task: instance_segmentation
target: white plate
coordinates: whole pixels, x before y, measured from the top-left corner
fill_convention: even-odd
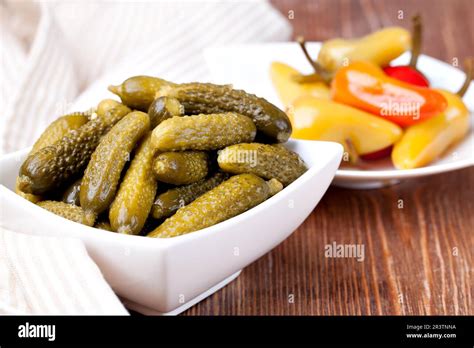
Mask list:
[[[265,98],[279,107],[283,107],[270,80],[269,71],[271,62],[278,61],[288,64],[304,73],[311,73],[312,71],[297,43],[273,43],[269,44],[238,45],[210,48],[204,54],[215,83],[233,84],[237,88],[242,89]],[[403,170],[396,170],[389,160],[372,161],[371,170],[339,169],[336,174],[333,184],[345,187],[366,189],[379,187],[399,182],[401,180],[416,177],[441,173],[468,167],[474,165],[474,136],[471,126],[471,131],[463,141],[448,151],[438,160],[422,168]],[[418,62],[418,67],[429,79],[433,87],[445,89],[451,91],[457,91],[462,84],[465,76],[463,72],[446,63],[427,56],[421,55]],[[474,89],[472,81],[470,87],[463,99],[471,112],[471,121],[474,108]],[[308,48],[311,55],[316,58],[320,47],[321,43],[309,43]],[[410,55],[407,53],[394,60],[395,64],[408,64]]]
[[[231,219],[200,231],[169,239],[158,239],[118,234],[81,225],[53,214],[29,202],[12,192],[19,167],[28,153],[28,149],[3,156],[0,160],[0,226],[22,233],[80,238],[85,243],[88,253],[94,260],[115,292],[125,300],[127,306],[144,313],[155,313],[177,314],[193,305],[228,283],[238,275],[241,269],[265,254],[285,239],[302,223],[315,207],[329,186],[341,161],[343,150],[339,143],[293,140],[286,144],[300,155],[309,167],[308,171],[276,195],[250,210]]]

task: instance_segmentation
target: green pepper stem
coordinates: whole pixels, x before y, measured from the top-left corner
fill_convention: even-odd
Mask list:
[[[311,58],[306,47],[306,43],[305,39],[301,36],[300,35],[297,39],[297,40],[306,58],[315,71],[315,74],[320,76],[322,81],[323,81],[329,84],[329,83],[332,78],[331,74],[318,63]]]
[[[473,57],[470,57],[466,59],[464,63],[465,67],[465,72],[466,76],[465,80],[463,84],[456,94],[460,97],[462,98],[466,92],[470,85],[471,79],[472,79],[473,61]]]
[[[415,69],[417,64],[418,58],[421,52],[422,38],[422,20],[420,15],[416,14],[412,19],[412,42],[411,57],[410,61],[409,66]]]

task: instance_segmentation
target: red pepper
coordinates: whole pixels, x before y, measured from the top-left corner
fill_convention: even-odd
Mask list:
[[[410,66],[390,66],[383,69],[386,74],[391,77],[410,84],[423,87],[429,87],[429,82],[423,74]]]
[[[387,76],[380,67],[368,62],[358,61],[338,70],[333,79],[331,86],[331,95],[334,100],[378,115],[403,127],[411,125],[434,116],[444,111],[447,106],[447,100],[438,92],[428,88],[415,86]]]
[[[421,16],[417,15],[412,18],[413,25],[412,34],[412,40],[411,59],[409,65],[405,66],[390,66],[383,69],[385,73],[389,76],[402,81],[415,85],[423,87],[429,87],[429,82],[425,76],[420,72],[416,68],[418,58],[421,51],[422,33],[422,27]]]

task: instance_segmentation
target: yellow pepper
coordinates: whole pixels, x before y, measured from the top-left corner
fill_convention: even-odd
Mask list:
[[[437,90],[443,95],[447,102],[447,107],[442,113],[427,120],[406,128],[403,136],[395,145],[392,152],[392,161],[395,167],[399,169],[411,169],[421,167],[431,162],[440,156],[451,146],[462,139],[466,135],[469,130],[470,124],[470,118],[469,111],[461,98],[469,88],[473,72],[473,59],[466,59],[466,77],[464,83],[456,94],[443,90]]]
[[[398,169],[409,169],[421,167],[431,162],[441,155],[446,149],[463,138],[469,130],[469,111],[459,96],[443,90],[438,90],[446,99],[448,103],[446,110],[439,115],[415,125],[408,127],[399,142],[395,144],[392,153],[392,159],[394,166]]]
[[[411,48],[411,33],[402,27],[389,27],[377,31],[361,38],[349,40],[339,39],[332,39],[324,42],[319,52],[317,61],[322,68],[328,71],[335,71],[341,67],[346,65],[353,61],[368,61],[383,67],[387,66],[392,60]]]
[[[294,101],[293,106],[288,112],[293,128],[292,137],[299,139],[331,141],[341,143],[349,152],[353,152],[349,147],[353,147],[357,155],[362,155],[375,152],[390,146],[396,142],[402,134],[401,128],[395,124],[384,119],[368,113],[330,100],[320,99],[309,96],[305,96]]]
[[[320,81],[312,82],[301,82],[297,81],[297,78],[302,76],[297,70],[286,64],[278,62],[272,62],[270,69],[270,75],[274,86],[280,99],[285,107],[290,107],[293,101],[297,98],[302,96],[309,95],[320,98],[329,99],[330,97],[330,89],[325,83]]]

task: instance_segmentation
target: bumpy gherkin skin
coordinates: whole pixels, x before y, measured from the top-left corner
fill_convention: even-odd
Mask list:
[[[38,203],[38,207],[39,206],[55,214],[63,217],[72,221],[83,224],[89,226],[93,226],[96,218],[96,214],[86,212],[80,207],[62,202],[56,201],[43,201]]]
[[[155,98],[165,96],[176,98],[184,107],[186,114],[206,114],[231,112],[243,114],[251,118],[255,123],[259,131],[271,140],[278,142],[286,142],[290,136],[292,130],[290,120],[284,112],[264,99],[240,90],[234,90],[230,85],[218,85],[207,83],[198,83],[176,84],[158,78],[146,76],[136,76],[128,79],[118,86],[110,86],[109,90],[119,96],[124,104],[132,108],[146,111]]]
[[[156,150],[163,152],[170,151],[193,150],[217,150],[233,144],[245,142],[251,142],[255,138],[256,132],[255,126],[251,119],[246,116],[234,113],[226,113],[222,114],[214,114],[178,117],[171,118],[164,121],[153,130],[152,135],[152,144]]]
[[[80,205],[87,211],[91,211],[99,214],[107,209],[110,205],[115,196],[121,173],[135,145],[140,139],[149,129],[150,122],[147,114],[139,111],[135,111],[130,113],[118,122],[102,139],[94,152],[84,173],[80,191]]]
[[[253,174],[241,174],[232,177],[211,190],[202,195],[190,204],[179,209],[176,213],[147,235],[149,237],[156,237],[160,238],[173,237],[199,230],[216,224],[233,217],[259,204],[277,192],[282,189],[282,184],[274,179],[268,182]]]
[[[141,231],[147,219],[153,204],[157,189],[157,182],[152,174],[152,168],[154,153],[151,143],[151,133],[149,133],[142,141],[135,154],[130,166],[127,171],[109,211],[109,219],[113,230],[121,233],[137,235]]]
[[[179,185],[191,184],[200,180],[207,176],[208,172],[208,156],[206,152],[200,151],[185,151],[181,152],[166,152],[158,155],[154,161],[153,166],[153,171],[157,180],[170,184]]]
[[[71,204],[78,206],[80,206],[80,188],[81,186],[82,178],[79,178],[67,187],[67,189],[63,192],[61,200],[66,203]]]
[[[79,129],[71,131],[58,141],[52,145],[42,148],[27,158],[20,169],[19,187],[23,192],[37,194],[42,194],[58,187],[72,177],[84,169],[103,135],[109,131],[111,127],[131,111],[121,103],[118,106],[107,111],[103,116],[99,116],[83,125]]]
[[[275,178],[284,185],[288,185],[304,173],[307,169],[306,165],[298,155],[281,145],[271,145],[256,143],[243,143],[230,146],[220,151],[217,159],[219,166],[222,170],[233,174],[252,173],[266,179],[270,179]]]
[[[92,110],[85,112],[76,112],[59,117],[49,125],[34,144],[29,154],[30,155],[45,147],[52,145],[58,141],[70,131],[77,129],[89,121],[89,118],[92,113]],[[17,178],[15,186],[15,192],[24,198],[34,203],[38,202],[42,199],[41,196],[22,192],[19,187],[21,179]]]
[[[121,84],[117,86],[109,86],[109,90],[120,97],[123,103],[131,108],[143,111],[147,111],[150,105],[155,99],[157,97],[157,91],[161,89],[164,86],[174,86],[175,84],[156,77],[144,76],[135,76],[127,79]]]
[[[32,148],[31,153],[33,153],[45,147],[53,144],[63,138],[69,131],[73,130],[78,129],[82,126],[89,121],[89,117],[91,116],[92,112],[76,112],[59,117],[48,126],[35,143]]]
[[[155,128],[159,124],[163,121],[170,118],[174,116],[180,116],[184,115],[184,108],[177,99],[168,97],[159,97],[154,100],[148,109],[148,114],[150,118],[151,129]]]
[[[228,173],[217,172],[209,178],[184,186],[173,188],[159,195],[154,202],[152,210],[152,215],[155,219],[159,219],[173,215],[178,209],[190,203],[206,192],[212,189],[230,177]]]
[[[112,232],[115,232],[112,228],[109,222],[109,221],[102,220],[97,222],[96,223],[94,226],[95,228]]]
[[[276,142],[286,142],[291,135],[292,129],[290,121],[287,115],[281,110],[266,100],[240,90],[236,90],[228,85],[218,85],[207,83],[189,83],[172,86],[163,86],[156,95],[164,95],[178,99],[185,109],[186,115],[195,114],[208,114],[230,112],[238,113],[250,117],[255,124],[259,132],[263,133],[266,137]]]

